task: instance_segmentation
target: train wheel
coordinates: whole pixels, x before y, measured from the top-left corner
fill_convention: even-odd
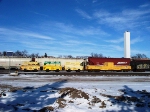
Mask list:
[[[55,72],[59,72],[59,69],[58,69],[56,70],[55,71]]]
[[[32,71],[36,72],[39,70],[35,69]]]
[[[25,70],[24,68],[24,72],[27,72],[26,68]]]
[[[100,70],[96,70],[93,72],[100,72]]]
[[[46,72],[49,72],[49,69],[46,69]]]
[[[70,72],[72,71],[69,69],[65,71]]]
[[[79,69],[77,70],[76,71],[76,72],[80,72],[80,69]]]

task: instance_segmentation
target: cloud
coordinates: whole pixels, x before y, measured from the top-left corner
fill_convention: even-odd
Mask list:
[[[17,50],[26,49],[28,52],[33,53],[33,51],[38,52],[41,54],[44,52],[42,51],[46,52],[53,51],[54,56],[56,54],[62,55],[70,52],[71,56],[73,54],[78,54],[76,55],[83,54],[81,55],[88,54],[94,48],[92,47],[98,48],[98,45],[93,41],[88,41],[87,37],[88,38],[93,38],[97,35],[103,35],[102,33],[106,34],[98,28],[91,27],[81,28],[74,27],[74,26],[69,24],[69,25],[62,23],[56,22],[52,24],[48,24],[52,27],[48,28],[50,27],[46,25],[44,30],[40,30],[45,26],[38,27],[40,31],[45,33],[46,34],[53,35],[53,37],[57,37],[57,38],[53,38],[50,36],[46,35],[42,35],[42,33],[32,32],[23,29],[17,28],[13,29],[3,28],[1,26],[0,31],[0,36],[3,37],[8,37],[5,39],[5,43],[8,47],[9,44],[9,42],[17,44],[17,45],[18,46],[14,45],[13,51]],[[49,28],[53,27],[53,29],[52,30]],[[62,50],[64,53],[61,54]],[[7,48],[4,49],[9,49],[7,46]],[[32,28],[32,27],[33,26],[29,27]],[[19,42],[18,40],[19,37]],[[2,38],[1,41],[2,43]],[[59,48],[58,46],[59,44]]]
[[[146,14],[149,14],[150,12],[150,10],[146,10],[134,9],[125,9],[127,10],[123,10],[122,13],[123,16],[127,16],[132,18],[133,20],[133,16],[134,17],[136,17],[140,18],[142,16]],[[138,19],[136,18],[134,18],[134,19]]]
[[[124,41],[123,38],[119,38],[119,39],[108,40],[104,40],[105,42],[114,43],[120,43]]]
[[[124,39],[122,38],[118,38],[120,39],[107,40],[103,40],[106,42],[110,43],[114,43],[115,44],[124,42]],[[129,43],[134,44],[140,42],[142,42],[144,40],[142,39],[138,37],[139,38],[135,38],[129,41],[131,42]]]
[[[87,14],[87,13],[80,9],[76,9],[77,14],[78,13],[83,17],[87,19],[92,19],[92,17]]]
[[[110,48],[115,51],[123,51],[124,48],[120,46],[116,45],[109,45]]]
[[[93,0],[92,3],[96,3],[97,1],[98,0]]]
[[[97,20],[99,24],[101,24],[109,26],[118,30],[127,29],[127,28],[130,29],[137,27],[141,27],[141,25],[145,25],[140,23],[148,20],[145,20],[149,18],[150,10],[148,9],[125,9],[119,12],[113,12],[113,13],[106,10],[101,10],[94,12],[93,16],[94,17],[92,18]]]
[[[139,38],[136,38],[132,39],[130,43],[133,44],[140,42],[142,42],[144,40],[142,39],[138,37]]]
[[[10,36],[14,38],[17,37],[28,37],[33,38],[44,39],[53,40],[55,39],[49,36],[43,35],[38,33],[22,30],[24,29],[17,29],[11,30],[13,29],[0,28],[0,34],[7,36],[5,37]]]
[[[145,28],[149,29],[147,30],[150,30],[150,26],[149,26]]]
[[[54,29],[57,29],[57,32],[60,31],[64,33],[70,33],[76,35],[84,36],[95,35],[110,35],[108,33],[104,31],[100,28],[90,26],[85,28],[86,27],[75,27],[75,26],[71,24],[67,24],[58,22],[53,22],[52,24],[51,22],[51,27],[52,25]]]
[[[149,4],[144,4],[139,6],[140,8],[144,8],[149,6]]]
[[[84,46],[89,45],[93,47],[94,46],[99,46],[96,44],[88,41],[82,40],[81,42],[81,39],[78,39],[74,40],[66,40],[59,42],[60,45],[67,46],[73,46],[73,47],[77,46],[75,47],[80,46]]]
[[[11,49],[12,51],[20,50],[25,49],[30,52],[34,53],[36,52],[32,52],[33,50],[34,48],[34,50],[40,52],[38,53],[42,52],[39,50],[49,48],[49,45],[50,47],[52,43],[58,43],[54,41],[56,40],[55,39],[49,36],[40,34],[35,32],[32,32],[21,29],[14,29],[2,28],[1,26],[0,31],[0,35],[2,44],[3,43],[0,47],[2,48],[3,44],[5,45],[5,49],[4,47],[3,50],[7,50],[6,51]],[[11,48],[10,47],[11,45]]]
[[[94,15],[93,13],[94,17],[99,18],[107,17],[111,16],[111,13],[106,10],[101,10],[94,12]]]
[[[38,15],[42,16],[49,17],[49,15],[43,14],[36,12],[30,11],[30,12],[35,14]]]
[[[138,54],[144,54],[148,56],[150,53],[150,51],[145,51],[141,50],[143,51],[136,49],[131,49],[131,54],[132,56]]]
[[[55,39],[49,36],[42,35],[37,33],[24,32],[20,33],[18,33],[18,34],[31,37],[42,39],[55,40]]]

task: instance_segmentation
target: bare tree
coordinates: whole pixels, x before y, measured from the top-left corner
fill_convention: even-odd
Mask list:
[[[6,56],[6,51],[3,51],[3,56]]]
[[[33,52],[31,55],[28,55],[33,58],[35,57],[35,54]]]
[[[99,54],[98,58],[99,57],[104,57],[103,54]]]
[[[95,53],[91,53],[91,57],[102,57],[100,58],[104,57],[103,54],[99,53],[101,54]]]
[[[22,53],[23,52],[18,50],[13,54],[16,56],[23,56]]]
[[[75,58],[71,55],[63,55],[64,58]]]
[[[36,52],[35,57],[39,57],[39,53],[37,53]]]
[[[22,50],[22,56],[27,57],[28,56],[27,52],[28,53],[25,49],[23,52]]]
[[[72,55],[68,55],[68,58],[73,58],[73,56]]]
[[[91,53],[91,57],[94,57],[94,53]]]
[[[64,56],[60,55],[59,54],[58,58],[62,58]]]
[[[148,58],[145,54],[141,54],[139,53],[131,57],[134,59],[141,59]]]
[[[143,59],[144,58],[149,58],[144,54],[142,54]]]

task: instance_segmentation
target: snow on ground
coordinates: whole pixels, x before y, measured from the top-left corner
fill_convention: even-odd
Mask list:
[[[0,94],[1,92],[0,101],[0,111],[5,112],[29,112],[38,111],[45,112],[43,111],[66,112],[111,112],[150,112],[150,77],[146,76],[138,77],[139,76],[127,77],[121,77],[91,76],[55,76],[41,75],[43,76],[37,75],[28,75],[10,76],[6,74],[2,74],[4,75],[0,75]]]

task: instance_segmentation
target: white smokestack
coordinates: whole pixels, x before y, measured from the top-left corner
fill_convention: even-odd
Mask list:
[[[127,30],[124,34],[124,58],[130,58],[130,32],[128,31]]]

